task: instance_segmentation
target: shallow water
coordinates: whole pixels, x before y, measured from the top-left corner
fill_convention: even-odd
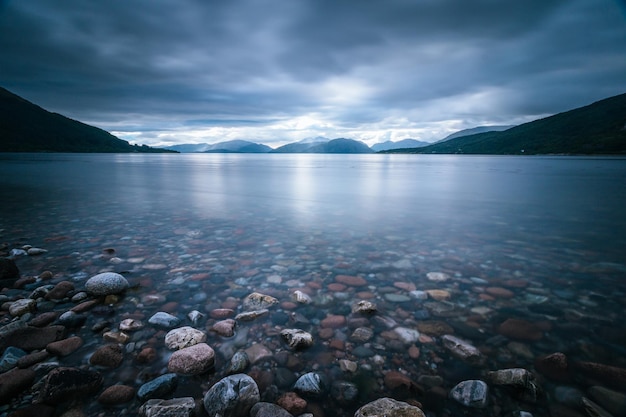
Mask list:
[[[105,270],[119,271],[139,287],[128,292],[107,319],[114,325],[127,315],[149,317],[166,306],[183,320],[192,309],[205,313],[258,291],[288,302],[294,289],[301,289],[313,297],[312,305],[277,305],[267,317],[239,325],[243,348],[260,342],[275,352],[288,350],[277,334],[282,328],[299,327],[314,334],[314,347],[293,354],[303,365],[295,374],[316,370],[331,378],[355,382],[360,389],[357,402],[343,403],[331,397],[313,400],[330,408],[325,415],[351,415],[358,406],[382,396],[419,400],[432,415],[459,412],[449,399],[428,400],[429,394],[392,391],[381,381],[388,370],[399,370],[416,382],[421,375],[442,376],[444,393],[463,379],[482,379],[488,370],[517,367],[533,370],[534,358],[560,350],[577,359],[626,367],[626,326],[623,320],[626,292],[626,158],[384,155],[279,155],[187,154],[176,155],[0,154],[0,239],[12,248],[28,244],[48,250],[43,256],[16,259],[23,275],[37,275],[46,269],[80,287],[89,276]],[[319,338],[320,321],[330,314],[350,316],[351,303],[367,296],[379,306],[377,316],[395,321],[401,327],[415,328],[422,320],[442,321],[482,350],[486,358],[481,366],[471,366],[451,356],[442,346],[438,335],[405,345],[389,334],[383,320],[367,321],[375,336],[364,342],[351,340],[351,320],[328,339]],[[168,351],[162,345],[163,331],[149,328],[132,336],[136,345],[153,344],[163,357],[149,365],[135,364],[131,347],[123,367],[105,373],[105,386],[118,381],[134,386],[166,371]],[[208,375],[183,378],[174,396],[190,395],[198,399],[207,388],[226,373],[230,341],[209,333],[208,342],[217,352],[216,370]],[[557,382],[546,380],[544,400],[531,404],[509,399],[506,393],[494,392],[484,416],[523,409],[547,416]],[[522,318],[543,325],[541,340],[510,340],[498,333],[498,326],[508,318]],[[63,361],[74,365],[85,364],[90,353],[104,342],[89,328],[104,318],[93,315],[78,333],[86,340],[85,346]],[[329,288],[339,274],[366,278],[368,285],[335,291]],[[419,300],[409,293],[413,286],[417,290],[443,289],[451,294],[449,301]],[[256,364],[249,372],[264,373],[285,366],[272,360]],[[359,369],[354,375],[340,370],[337,359],[357,361]],[[487,287],[507,288],[514,296],[505,298],[485,296]],[[444,272],[452,278],[442,283],[427,279],[427,272]],[[413,344],[420,349],[419,358],[410,358],[407,349]],[[101,252],[106,248],[115,249],[115,261]],[[196,327],[206,330],[214,320],[207,318]],[[146,294],[163,296],[156,302],[146,302]],[[285,319],[296,312],[304,322]],[[100,411],[98,404],[89,404],[90,414]],[[584,392],[586,381],[572,383]],[[290,390],[279,385],[279,393]]]

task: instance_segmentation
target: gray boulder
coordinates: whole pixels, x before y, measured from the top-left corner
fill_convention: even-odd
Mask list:
[[[98,274],[90,278],[85,284],[85,290],[89,293],[95,296],[103,296],[122,293],[124,291],[129,287],[128,281],[120,274],[112,272],[107,272]]]
[[[385,397],[386,398],[381,398],[365,405],[360,408],[355,412],[354,417],[426,417],[422,410],[405,402],[399,401]]]
[[[467,407],[476,408],[482,408],[486,407],[488,398],[488,386],[484,381],[478,380],[467,380],[459,383],[454,387],[452,389],[449,394],[450,398]]]
[[[258,387],[256,383],[252,378],[245,374],[235,374],[224,378],[210,388],[205,395],[203,400],[205,409],[210,417],[232,417],[247,416],[253,406],[260,401],[260,395]]]

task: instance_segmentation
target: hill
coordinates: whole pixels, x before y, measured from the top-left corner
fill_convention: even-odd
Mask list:
[[[472,128],[461,130],[451,134],[440,140],[435,143],[443,142],[452,139],[460,137],[467,136],[475,134],[488,132],[495,131],[503,131],[514,127],[514,125],[494,125],[490,126],[480,126]]]
[[[376,152],[394,149],[411,148],[415,148],[430,145],[430,143],[408,138],[396,142],[392,141],[387,141],[373,145],[373,146],[370,148]]]
[[[449,154],[601,154],[626,154],[626,94],[623,94],[595,102],[589,105],[524,124],[499,132],[489,132],[460,137],[420,148],[398,150],[389,152]]]
[[[342,138],[337,138],[325,142],[321,141],[313,142],[298,142],[285,145],[274,150],[273,153],[357,153],[373,153],[374,151],[362,142],[350,139]]]
[[[103,130],[46,110],[0,87],[0,152],[136,152],[167,152],[164,150],[128,144],[128,142],[118,138]]]
[[[266,153],[272,150],[272,148],[266,145],[244,140],[232,140],[211,144],[204,143],[196,144],[181,144],[168,146],[164,149],[172,150],[183,153]]]

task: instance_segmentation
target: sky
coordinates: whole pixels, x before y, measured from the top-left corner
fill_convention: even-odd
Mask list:
[[[315,136],[352,138],[369,144],[409,138],[432,142],[458,130],[484,125],[515,125],[578,107],[626,92],[626,0],[159,0],[0,0],[0,86],[46,109],[104,129],[132,143],[163,146],[181,143],[212,143],[240,139],[276,146]]]

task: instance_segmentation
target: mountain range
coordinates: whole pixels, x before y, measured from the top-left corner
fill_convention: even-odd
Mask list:
[[[100,152],[107,153],[144,152],[172,152],[145,146],[132,145],[103,130],[46,110],[0,87],[0,152]]]
[[[266,145],[244,140],[235,140],[211,144],[186,144],[170,146],[166,149],[159,149],[146,146],[133,145],[103,130],[46,110],[0,87],[0,152],[225,152],[248,153],[368,153],[379,152],[402,153],[511,154],[626,154],[626,94],[617,95],[585,106],[517,126],[482,126],[457,132],[434,143],[426,143],[411,138],[396,142],[388,141],[368,147],[365,143],[347,138],[329,139],[321,136],[309,138],[273,149]]]

